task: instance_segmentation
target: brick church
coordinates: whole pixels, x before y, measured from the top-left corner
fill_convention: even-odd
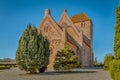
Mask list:
[[[47,9],[45,11],[45,16],[44,16],[42,21],[39,26],[38,31],[40,31],[44,34],[43,35],[47,36],[48,40],[49,38],[50,44],[50,49],[51,53],[49,59],[49,63],[48,68],[49,70],[53,70],[53,68],[55,57],[57,53],[57,51],[63,49],[65,44],[66,45],[70,48],[68,49],[70,49],[74,51],[78,57],[78,61],[81,62],[82,67],[92,67],[93,65],[93,59],[92,42],[92,23],[90,18],[83,13],[75,15],[74,16],[70,18],[67,13],[65,9],[64,9],[61,17],[58,23],[55,22],[50,13],[50,11],[51,10]]]

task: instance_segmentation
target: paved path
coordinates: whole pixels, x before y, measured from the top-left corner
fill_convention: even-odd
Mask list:
[[[0,70],[0,80],[111,80],[110,77],[109,73],[108,71],[104,71],[101,69],[78,69],[74,70],[71,72],[48,72],[37,74],[29,75],[31,74],[25,74],[27,73],[16,68],[12,68],[14,69],[6,70]]]

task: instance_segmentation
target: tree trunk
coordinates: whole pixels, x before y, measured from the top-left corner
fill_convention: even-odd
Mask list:
[[[44,68],[40,68],[39,71],[41,73],[45,72],[46,67],[42,67]]]

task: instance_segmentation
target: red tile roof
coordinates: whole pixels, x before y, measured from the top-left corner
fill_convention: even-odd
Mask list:
[[[73,23],[82,22],[83,21],[90,20],[88,16],[86,16],[83,12],[82,14],[78,14],[73,16],[71,19]]]

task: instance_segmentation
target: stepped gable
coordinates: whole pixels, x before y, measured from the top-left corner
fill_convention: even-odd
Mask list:
[[[92,43],[92,24],[91,21],[84,13],[75,15],[71,18],[68,16],[66,9],[64,9],[62,14],[58,23],[56,23],[54,19],[52,17],[50,13],[50,11],[51,10],[47,9],[45,10],[45,14],[38,28],[38,31],[41,31],[43,35],[44,35],[48,38],[50,42],[50,47],[49,45],[50,50],[49,63],[47,67],[47,70],[51,71],[54,70],[54,65],[55,59],[57,52],[58,51],[64,48],[65,45],[67,45],[71,51],[72,49],[78,57],[78,62],[80,62],[82,67],[92,67],[93,65],[93,60],[92,45],[91,47]],[[85,23],[86,24],[85,27],[81,27],[81,23]],[[88,35],[89,36],[91,36],[90,40],[89,38]]]

